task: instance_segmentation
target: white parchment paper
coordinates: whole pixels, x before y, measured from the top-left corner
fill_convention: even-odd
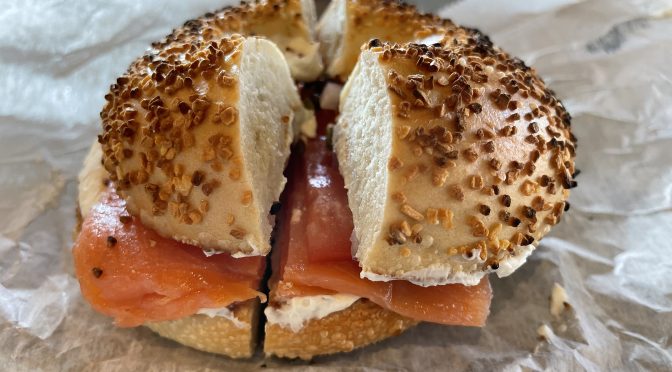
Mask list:
[[[95,313],[82,300],[73,272],[70,254],[76,192],[76,175],[89,145],[99,130],[98,114],[109,85],[148,45],[188,19],[233,2],[229,1],[37,0],[5,0],[0,3],[0,370],[38,370],[173,371],[216,369],[234,370],[303,368],[309,370],[365,369],[370,370],[672,370],[672,1],[563,0],[529,1],[500,1],[472,0],[422,3],[421,7],[488,33],[496,43],[533,65],[562,99],[573,116],[573,129],[579,140],[578,156],[579,186],[571,195],[572,208],[525,266],[508,279],[492,280],[495,294],[489,323],[483,330],[423,324],[401,336],[352,353],[319,358],[309,364],[257,357],[248,361],[235,361],[186,348],[162,339],[145,329],[115,329],[109,319]],[[549,296],[555,282],[565,286],[572,309],[555,319],[549,312]],[[540,341],[536,329],[544,323],[551,329],[546,341]]]

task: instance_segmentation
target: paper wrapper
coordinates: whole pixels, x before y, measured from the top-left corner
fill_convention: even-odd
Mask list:
[[[423,324],[394,339],[347,354],[318,358],[310,364],[263,358],[260,352],[253,360],[239,361],[202,353],[158,337],[145,328],[116,329],[109,318],[96,314],[83,300],[73,273],[71,249],[78,170],[86,152],[99,130],[99,112],[110,83],[149,45],[189,18],[227,4],[214,1],[73,1],[65,2],[9,0],[0,9],[0,313],[0,370],[136,370],[151,371],[276,368],[299,367],[316,370],[352,368],[434,370],[520,370],[569,369],[606,370],[637,369],[668,370],[672,364],[672,77],[672,5],[669,1],[555,0],[525,2],[470,0],[420,5],[426,9],[488,33],[496,43],[536,68],[569,109],[578,144],[579,187],[571,192],[571,209],[523,268],[507,279],[492,279],[495,294],[488,325],[481,329]],[[572,308],[557,318],[549,313],[549,297],[555,281],[565,287]],[[548,325],[547,341],[540,341],[536,330],[543,324]]]

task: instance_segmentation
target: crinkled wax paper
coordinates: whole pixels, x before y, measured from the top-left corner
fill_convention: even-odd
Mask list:
[[[76,176],[87,149],[99,131],[99,113],[109,84],[153,41],[162,37],[178,24],[227,3],[214,0],[182,1],[84,0],[6,0],[0,3],[0,370],[132,370],[155,371],[218,369],[243,370],[265,366],[269,369],[302,368],[314,370],[348,369],[465,370],[668,370],[672,369],[672,90],[672,1],[602,0],[493,1],[475,0],[424,3],[421,7],[486,32],[498,44],[535,67],[571,111],[578,147],[579,187],[571,192],[572,209],[541,245],[528,264],[509,278],[493,281],[495,295],[487,327],[476,329],[423,324],[396,338],[347,354],[318,358],[310,364],[264,358],[260,353],[250,361],[237,361],[196,351],[160,338],[144,328],[115,329],[109,319],[93,312],[81,299],[70,256],[76,192]],[[556,281],[565,287],[572,309],[555,319],[549,312],[549,296]],[[551,329],[545,341],[540,341],[536,330],[544,323]]]

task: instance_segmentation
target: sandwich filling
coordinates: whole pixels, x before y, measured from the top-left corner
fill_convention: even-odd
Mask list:
[[[457,284],[429,287],[421,287],[405,281],[373,282],[360,277],[361,268],[351,255],[352,215],[348,206],[346,193],[334,153],[330,149],[326,136],[325,121],[334,116],[318,112],[318,137],[297,145],[293,152],[286,174],[289,181],[282,198],[283,202],[273,255],[273,276],[270,283],[270,303],[265,312],[269,322],[279,324],[296,332],[309,321],[327,316],[330,312],[317,309],[325,303],[334,304],[329,310],[338,311],[346,302],[328,296],[345,296],[350,304],[360,298],[365,298],[386,309],[415,320],[454,325],[483,326],[489,312],[491,290],[486,277],[477,285],[469,287]]]

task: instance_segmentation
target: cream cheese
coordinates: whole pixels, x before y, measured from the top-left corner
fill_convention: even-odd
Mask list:
[[[335,294],[333,295],[301,296],[292,298],[284,302],[277,307],[269,306],[264,311],[268,322],[272,324],[277,324],[285,328],[289,328],[294,332],[301,330],[309,320],[323,318],[331,314],[345,309],[349,307],[361,297],[348,294]]]
[[[224,307],[222,308],[206,308],[198,310],[196,314],[205,315],[212,318],[215,317],[222,317],[232,322],[236,327],[240,328],[244,328],[247,324],[239,320],[229,308]]]
[[[360,272],[360,277],[368,280],[377,281],[406,280],[416,285],[425,287],[452,284],[461,284],[469,286],[477,285],[486,274],[493,272],[500,278],[508,276],[525,263],[527,258],[535,249],[535,245],[528,245],[516,249],[515,254],[510,256],[506,259],[499,262],[499,267],[495,270],[489,269],[476,271],[475,265],[465,261],[465,266],[472,265],[474,270],[470,268],[459,267],[461,270],[454,270],[453,266],[438,265],[417,270],[408,271],[394,276],[383,275],[369,271],[365,268]],[[473,251],[471,257],[478,257],[480,251]]]

